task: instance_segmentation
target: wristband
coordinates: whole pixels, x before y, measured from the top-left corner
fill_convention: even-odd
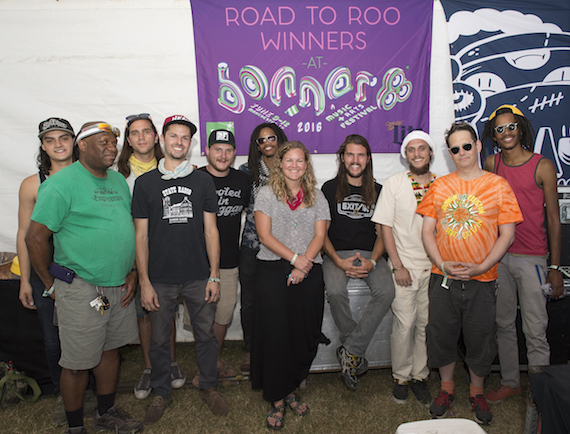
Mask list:
[[[447,284],[448,279],[448,275],[445,270],[444,266],[444,262],[446,261],[442,261],[441,266],[441,270],[444,274],[444,278],[442,282],[441,286],[446,289],[449,289],[449,287]]]
[[[214,277],[210,277],[208,280],[208,282],[215,282],[220,283],[220,278]]]
[[[547,267],[550,270],[556,270],[562,273],[566,278],[570,278],[570,273],[569,273],[562,268],[561,266],[557,265],[551,265]]]
[[[290,264],[294,266],[294,264],[296,260],[299,255],[296,252],[290,262]]]
[[[372,262],[374,266],[373,269],[375,269],[377,265],[377,262],[375,260],[371,259],[370,258],[370,262]]]
[[[392,268],[392,273],[393,275],[396,271],[400,271],[399,270],[404,268],[404,267],[402,264],[400,267],[396,268]]]
[[[54,291],[55,287],[54,286],[54,282],[48,291],[48,289],[44,289],[44,292],[42,293],[42,297],[47,297],[51,296],[51,295]]]

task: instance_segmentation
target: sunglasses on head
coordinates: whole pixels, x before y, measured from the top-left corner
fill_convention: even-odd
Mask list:
[[[266,137],[261,137],[256,140],[256,142],[258,145],[262,145],[267,141],[271,143],[275,142],[277,140],[277,136],[275,135],[271,135]]]
[[[465,151],[469,151],[472,149],[473,145],[472,143],[467,143],[462,146],[462,147]],[[451,153],[455,155],[459,153],[460,149],[460,147],[453,147],[449,149]]]
[[[136,114],[128,116],[126,118],[127,123],[129,124],[136,120],[147,119],[151,121],[152,121],[151,117],[149,113],[139,113],[141,114]]]
[[[84,139],[98,133],[103,132],[109,132],[113,133],[116,137],[120,137],[120,131],[118,128],[114,127],[109,124],[105,123],[100,123],[98,124],[94,124],[86,127],[77,135],[76,139],[76,143],[83,139]]]
[[[496,126],[494,129],[494,130],[497,134],[501,134],[505,132],[505,128],[509,131],[514,131],[517,129],[518,123],[508,123],[508,124]]]

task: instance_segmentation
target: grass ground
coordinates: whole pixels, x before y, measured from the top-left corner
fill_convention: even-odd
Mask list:
[[[396,404],[391,397],[392,379],[390,369],[371,370],[360,378],[357,392],[348,391],[338,373],[319,373],[309,375],[307,390],[300,392],[312,410],[306,417],[300,418],[290,411],[286,414],[284,433],[394,433],[401,423],[417,420],[429,419],[428,410],[417,403],[411,394],[407,404]],[[230,412],[226,418],[219,418],[213,415],[202,400],[199,391],[188,387],[173,391],[173,401],[157,424],[145,428],[144,433],[267,433],[265,418],[270,405],[262,400],[261,392],[252,390],[248,380],[235,385],[227,385],[219,388],[230,404]],[[51,416],[56,397],[42,397],[37,403],[31,404],[22,403],[0,410],[0,433],[63,433],[66,427],[52,427]],[[134,417],[142,419],[153,395],[143,401],[135,400],[130,383],[137,380],[142,371],[142,356],[138,346],[127,346],[120,351],[124,359],[121,368],[120,389],[129,392],[117,394],[116,403]],[[494,417],[492,424],[484,428],[488,433],[517,434],[524,432],[528,376],[522,373],[523,393],[491,407]],[[456,387],[456,400],[452,408],[452,417],[472,418],[472,413],[467,400],[468,390],[465,371],[459,362],[455,377]],[[197,371],[194,344],[177,344],[177,360],[190,381]],[[242,358],[241,342],[226,342],[221,357],[236,370]],[[499,373],[492,373],[484,386],[486,391],[499,386]],[[434,371],[428,383],[433,396],[437,393],[439,384],[438,374]],[[91,420],[86,420],[86,428],[91,432]]]

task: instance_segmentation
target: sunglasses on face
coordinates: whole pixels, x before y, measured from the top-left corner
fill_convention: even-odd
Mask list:
[[[508,124],[496,126],[494,129],[494,130],[497,134],[501,134],[505,132],[505,128],[506,129],[509,131],[514,131],[517,129],[518,123],[508,123]]]
[[[267,141],[271,143],[275,142],[277,140],[277,136],[275,135],[271,135],[266,137],[261,137],[256,140],[256,142],[258,145],[262,145]]]
[[[152,121],[151,117],[149,113],[142,113],[138,114],[132,115],[126,117],[126,120],[129,124],[136,120],[147,119]]]
[[[462,147],[465,151],[469,151],[472,149],[473,145],[472,143],[467,143],[462,146]],[[460,147],[453,147],[449,149],[451,153],[455,155],[459,153],[460,149]]]

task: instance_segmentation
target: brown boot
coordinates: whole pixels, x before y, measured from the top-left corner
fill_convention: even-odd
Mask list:
[[[202,399],[207,403],[214,415],[223,417],[227,415],[229,411],[229,406],[226,400],[220,393],[215,390],[215,388],[211,388],[202,391]]]

